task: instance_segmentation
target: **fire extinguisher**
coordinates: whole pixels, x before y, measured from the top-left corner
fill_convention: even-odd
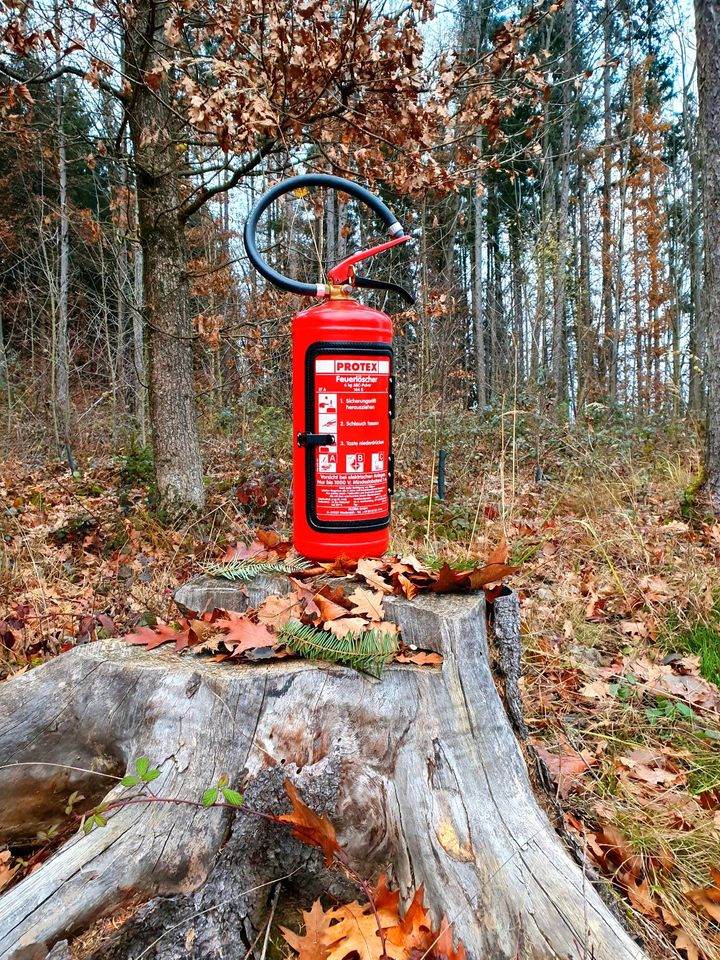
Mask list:
[[[244,229],[244,244],[252,265],[269,281],[287,292],[318,298],[323,301],[295,315],[292,321],[294,458],[293,463],[294,500],[293,539],[298,552],[315,560],[332,560],[342,555],[354,558],[381,555],[389,545],[390,499],[393,489],[392,424],[395,402],[391,319],[387,314],[357,302],[352,296],[354,288],[395,291],[411,305],[415,297],[400,286],[355,275],[354,265],[410,239],[386,205],[368,190],[348,180],[331,175],[309,174],[284,180],[262,195],[251,211]],[[265,262],[256,247],[256,229],[263,212],[280,196],[314,186],[347,193],[370,207],[386,224],[391,240],[348,257],[330,270],[325,283],[306,283],[282,276]]]

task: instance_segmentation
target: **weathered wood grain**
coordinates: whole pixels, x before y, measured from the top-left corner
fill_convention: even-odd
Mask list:
[[[445,661],[436,669],[393,664],[378,683],[346,668],[289,660],[247,665],[214,664],[161,649],[152,653],[111,640],[79,647],[6,685],[0,707],[0,764],[39,764],[0,767],[0,841],[28,828],[28,821],[48,823],[74,788],[97,795],[100,777],[41,765],[50,762],[122,775],[144,753],[163,771],[153,786],[158,795],[194,799],[224,771],[234,784],[249,781],[246,802],[276,810],[287,809],[281,782],[292,775],[312,804],[329,811],[355,866],[369,878],[386,869],[406,896],[422,882],[436,917],[446,912],[472,960],[641,960],[646,957],[568,854],[532,793],[525,765],[490,670],[483,596],[420,596],[411,604],[397,597],[386,601],[387,616],[401,625],[406,642],[441,652]],[[96,957],[170,960],[187,957],[241,959],[259,927],[274,881],[291,874],[282,887],[308,899],[329,883],[340,896],[347,882],[324,871],[315,852],[295,843],[282,828],[225,811],[153,803],[113,813],[106,828],[72,838],[46,864],[0,898],[0,959],[43,956],[42,951],[131,900],[148,902]],[[238,588],[201,580],[182,590],[178,601],[197,610],[215,604],[239,610],[248,600]],[[252,603],[286,588],[277,578],[264,578],[246,588]]]

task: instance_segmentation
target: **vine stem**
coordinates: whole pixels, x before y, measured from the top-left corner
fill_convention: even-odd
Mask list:
[[[152,794],[146,796],[138,795],[119,799],[102,806],[100,812],[104,813],[111,810],[116,810],[130,805],[160,803],[189,806],[204,809],[221,808],[230,809],[285,826],[293,826],[278,815],[256,810],[252,808],[217,800],[211,804],[206,805],[199,801],[180,798],[163,797]],[[381,951],[378,960],[391,960],[387,955],[385,934],[373,891],[368,881],[357,872],[348,861],[345,851],[338,849],[334,855],[334,862],[349,878],[360,886],[372,910],[377,926],[377,933],[380,939]],[[79,820],[84,819],[85,815],[77,813],[73,816]]]

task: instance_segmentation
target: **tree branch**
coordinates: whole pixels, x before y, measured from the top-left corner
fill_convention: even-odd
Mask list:
[[[25,77],[10,68],[6,64],[0,63],[0,71],[15,81],[26,85],[43,84],[51,82],[66,74],[70,74],[85,80],[87,75],[86,71],[68,64],[61,66],[49,73],[40,74],[30,77]],[[100,88],[120,101],[124,101],[126,97],[121,90],[99,77],[95,79]]]
[[[250,172],[262,159],[271,153],[277,142],[276,138],[265,142],[250,158],[243,166],[235,170],[229,179],[213,187],[202,187],[193,200],[185,206],[178,216],[182,225],[211,198],[236,186],[242,178]]]

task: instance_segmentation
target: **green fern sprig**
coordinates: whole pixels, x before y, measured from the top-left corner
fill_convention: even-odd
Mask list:
[[[249,582],[261,574],[282,573],[289,574],[298,573],[311,568],[312,564],[305,560],[299,558],[290,560],[270,561],[254,561],[250,559],[231,560],[225,563],[207,565],[204,569],[209,575],[233,581]]]
[[[372,629],[358,635],[350,633],[340,637],[328,631],[291,619],[280,632],[278,640],[286,645],[293,652],[307,659],[322,660],[346,665],[379,678],[383,669],[399,650],[399,641],[397,635]]]

